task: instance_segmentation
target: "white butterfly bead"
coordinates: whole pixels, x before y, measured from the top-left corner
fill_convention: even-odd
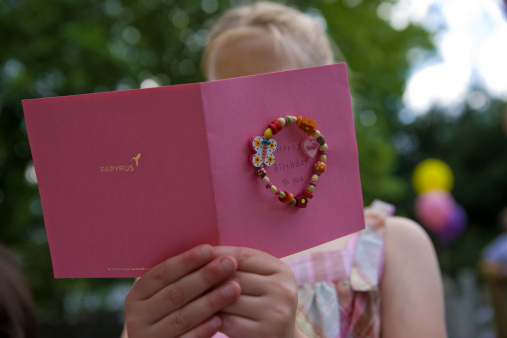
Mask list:
[[[275,158],[273,154],[277,147],[277,143],[275,140],[271,139],[268,140],[261,136],[256,137],[252,138],[249,145],[251,150],[254,152],[249,158],[249,164],[255,167],[261,167],[262,165],[269,166],[273,165]]]

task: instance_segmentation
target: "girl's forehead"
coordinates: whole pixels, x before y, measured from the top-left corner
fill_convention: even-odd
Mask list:
[[[295,58],[288,53],[280,44],[276,42],[270,33],[264,30],[254,30],[238,34],[232,34],[216,44],[210,52],[207,68],[207,75],[208,80],[213,80],[259,74],[294,69],[299,68]]]

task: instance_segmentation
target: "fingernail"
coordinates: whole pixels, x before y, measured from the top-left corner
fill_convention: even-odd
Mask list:
[[[224,271],[227,272],[232,272],[234,269],[234,265],[231,261],[230,259],[224,258],[220,260],[220,264]]]
[[[200,249],[202,258],[206,260],[210,258],[212,254],[212,250],[211,249],[208,245],[204,245],[203,247],[202,245]]]
[[[220,329],[222,325],[222,322],[220,318],[219,317],[215,317],[208,322],[208,326],[213,330],[216,331]]]
[[[223,294],[228,298],[234,298],[236,295],[236,287],[231,284],[227,284],[222,290]]]

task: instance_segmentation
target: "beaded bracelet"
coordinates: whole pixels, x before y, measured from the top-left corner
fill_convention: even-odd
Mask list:
[[[306,208],[309,199],[313,198],[313,194],[315,187],[320,175],[325,172],[327,155],[326,151],[328,147],[323,136],[317,128],[317,123],[313,120],[305,117],[285,116],[272,121],[264,132],[264,136],[257,136],[250,139],[249,147],[253,153],[249,157],[248,161],[250,165],[256,168],[256,175],[260,178],[262,183],[273,193],[278,196],[279,200],[283,203],[300,208]],[[272,135],[277,134],[284,126],[293,124],[294,123],[308,135],[318,142],[319,157],[314,165],[314,172],[309,183],[308,187],[295,197],[292,193],[280,190],[275,186],[271,184],[266,172],[265,168],[273,165],[275,158],[273,154],[277,147],[277,140],[271,139]],[[309,155],[307,151],[304,152],[310,157],[316,156]]]

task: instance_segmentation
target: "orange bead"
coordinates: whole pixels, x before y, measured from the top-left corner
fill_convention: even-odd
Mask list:
[[[289,192],[285,192],[284,190],[285,196],[286,194],[285,198],[279,198],[280,201],[285,204],[291,202],[289,201],[293,200],[293,194]]]
[[[306,117],[302,119],[300,123],[298,123],[299,128],[303,130],[308,136],[312,136],[315,132],[317,129],[317,125],[315,121]],[[298,120],[299,122],[299,117]]]
[[[300,127],[302,120],[302,118],[300,114],[297,118],[296,123],[297,126]]]
[[[324,162],[320,161],[318,161],[314,166],[314,170],[320,172],[320,173],[324,173],[326,170],[326,164]]]

